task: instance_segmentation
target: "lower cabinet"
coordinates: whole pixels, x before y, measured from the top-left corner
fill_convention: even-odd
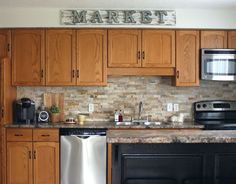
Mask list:
[[[114,144],[112,147],[112,184],[236,184],[236,179],[235,171],[236,169],[236,144]]]
[[[32,162],[32,143],[28,142],[8,142],[7,145],[7,184],[29,184],[33,183],[32,181],[33,177],[32,170],[33,163]]]
[[[55,131],[58,132],[58,130],[49,130],[49,132],[45,134],[45,129],[41,136],[41,140],[36,130],[28,129],[8,129],[7,132],[7,184],[59,184],[59,141],[55,142]],[[33,134],[37,134],[37,142],[33,138]],[[40,128],[38,132],[41,132]],[[53,137],[51,140],[50,136]]]

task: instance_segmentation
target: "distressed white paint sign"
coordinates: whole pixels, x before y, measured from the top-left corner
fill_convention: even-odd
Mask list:
[[[154,25],[152,26],[159,25],[166,25],[166,26],[170,25],[175,25],[176,23],[176,12],[173,10],[61,10],[60,14],[60,18],[61,24],[66,25],[82,25],[80,24],[86,25],[84,24],[93,25]]]

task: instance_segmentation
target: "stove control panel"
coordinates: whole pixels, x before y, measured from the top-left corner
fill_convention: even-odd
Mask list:
[[[194,103],[194,111],[236,111],[236,101],[227,101],[219,100],[217,101],[202,101]]]

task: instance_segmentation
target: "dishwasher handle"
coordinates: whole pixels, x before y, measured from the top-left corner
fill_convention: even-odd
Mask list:
[[[86,139],[92,137],[105,136],[106,136],[106,133],[102,134],[100,134],[90,135],[86,134],[82,135],[72,135],[78,137],[79,138]]]

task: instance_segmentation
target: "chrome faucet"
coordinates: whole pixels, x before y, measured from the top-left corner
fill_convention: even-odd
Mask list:
[[[141,115],[143,111],[143,104],[141,100],[139,103],[139,114],[138,119],[141,120]]]

